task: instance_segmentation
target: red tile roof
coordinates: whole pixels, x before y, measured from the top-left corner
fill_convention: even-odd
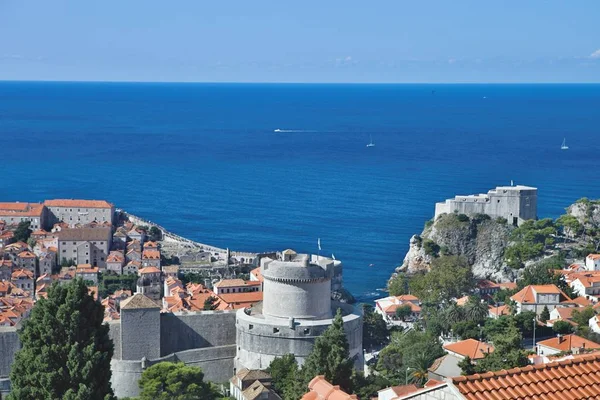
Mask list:
[[[577,304],[582,307],[591,306],[594,304],[588,299],[582,296],[580,296],[573,299],[573,303]]]
[[[31,271],[24,269],[16,269],[12,274],[12,279],[33,279],[33,274]]]
[[[510,307],[507,305],[497,306],[489,306],[488,311],[492,314],[498,316],[506,315],[510,315],[511,313]]]
[[[591,355],[583,357],[546,364],[485,373],[452,378],[452,382],[465,399],[470,400],[523,400],[528,399],[551,400],[583,399],[600,398],[600,355]]]
[[[339,386],[335,386],[325,380],[324,376],[317,376],[310,381],[308,385],[310,391],[303,396],[300,400],[356,400],[358,399],[356,395],[350,395],[340,389]]]
[[[161,272],[158,268],[151,266],[150,267],[146,267],[139,270],[139,274],[144,274],[157,273],[161,273]]]
[[[43,211],[43,205],[35,203],[26,203],[16,202],[12,203],[8,202],[2,202],[0,205],[0,216],[35,216],[40,217]]]
[[[556,285],[551,284],[549,285],[528,285],[511,297],[511,299],[518,303],[535,303],[536,301],[535,293],[542,294],[559,294],[564,298],[560,298],[559,301],[567,300],[571,300],[568,296],[559,289]]]
[[[142,254],[142,258],[145,259],[150,259],[159,260],[160,258],[160,252],[157,250],[144,250]]]
[[[35,254],[27,250],[25,250],[18,254],[18,257],[23,258],[36,258]]]
[[[548,347],[555,349],[559,351],[571,351],[574,349],[584,348],[587,349],[600,349],[600,344],[594,342],[574,334],[568,334],[570,335],[565,335],[560,338],[556,337],[538,342],[537,345],[540,346],[540,345]]]
[[[241,279],[224,279],[214,284],[214,287],[219,288],[241,287],[246,286],[258,286],[260,285],[260,281],[245,281]]]
[[[44,203],[45,206],[50,207],[64,207],[87,208],[112,208],[113,205],[104,200],[86,200],[64,199],[57,199],[53,200],[46,200]]]
[[[460,341],[442,346],[447,350],[465,357],[469,356],[473,360],[480,359],[484,357],[488,353],[494,351],[494,347],[486,343],[473,339],[465,339],[467,340]]]
[[[263,300],[263,292],[246,292],[242,293],[219,294],[218,296],[222,301],[226,303],[231,307],[228,308],[237,309],[242,308],[249,307]]]

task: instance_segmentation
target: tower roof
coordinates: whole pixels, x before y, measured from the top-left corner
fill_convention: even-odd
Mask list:
[[[146,296],[140,293],[136,293],[136,294],[129,298],[121,302],[121,310],[130,309],[161,309],[156,303]]]

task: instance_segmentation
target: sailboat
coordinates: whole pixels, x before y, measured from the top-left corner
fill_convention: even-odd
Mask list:
[[[561,146],[561,150],[568,150],[569,148],[566,144],[566,138],[564,138]]]
[[[373,143],[372,136],[371,134],[370,137],[370,143],[365,146],[368,147],[373,147],[376,145]]]

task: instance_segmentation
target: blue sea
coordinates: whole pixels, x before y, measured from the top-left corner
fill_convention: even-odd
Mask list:
[[[345,284],[361,302],[383,294],[379,291],[406,253],[410,236],[421,231],[424,222],[433,216],[435,202],[460,194],[478,193],[511,182],[539,187],[539,217],[557,217],[572,202],[581,197],[600,197],[599,173],[600,159],[600,85],[367,85],[60,83],[0,82],[0,124],[1,170],[0,200],[40,201],[50,198],[107,199],[127,211],[157,222],[179,234],[206,243],[237,250],[258,251],[292,248],[304,252],[317,252],[317,238],[321,238],[322,254],[343,260]],[[564,137],[570,150],[559,150]],[[371,134],[375,147],[367,148]]]

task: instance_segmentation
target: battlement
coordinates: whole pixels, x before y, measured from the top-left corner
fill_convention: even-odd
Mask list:
[[[533,219],[537,219],[537,188],[521,185],[514,186],[502,186],[489,190],[487,194],[462,195],[458,195],[451,199],[448,199],[443,202],[436,203],[435,208],[435,219],[444,214],[459,213],[468,215],[479,214],[486,214],[494,218],[500,217],[505,218],[512,224],[517,225],[527,220]]]

